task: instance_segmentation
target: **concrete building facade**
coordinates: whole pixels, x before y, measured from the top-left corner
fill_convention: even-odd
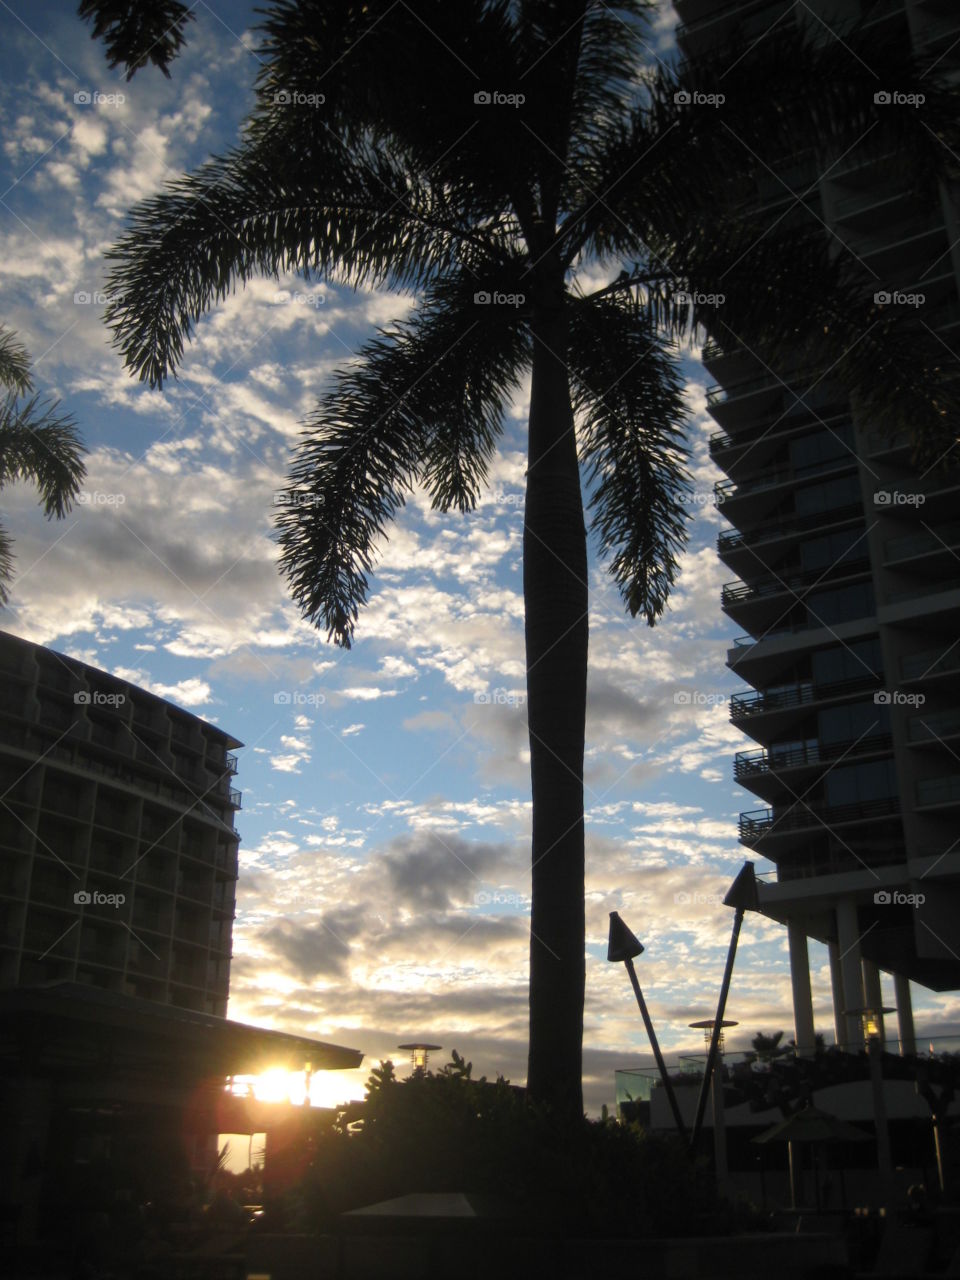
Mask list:
[[[238,836],[233,826],[241,795],[232,785],[238,742],[233,736],[156,696],[77,660],[0,632],[0,988],[66,982],[88,984],[133,997],[223,1017],[226,1013],[238,862]]]

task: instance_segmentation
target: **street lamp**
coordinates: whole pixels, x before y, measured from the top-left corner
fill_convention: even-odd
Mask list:
[[[882,1068],[883,1044],[881,1040],[882,1020],[884,1015],[894,1012],[892,1008],[877,1006],[864,1006],[843,1010],[844,1015],[856,1016],[860,1019],[863,1035],[866,1042],[870,1073],[877,1146],[878,1168],[881,1176],[884,1198],[889,1205],[893,1199],[893,1169],[884,1093]]]
[[[715,1065],[711,1071],[709,1085],[712,1104],[713,1122],[714,1173],[722,1188],[728,1176],[722,1070]],[[715,1059],[724,1056],[724,1029],[739,1025],[738,1021],[734,1020],[710,1018],[688,1024],[691,1029],[703,1030],[708,1062],[711,1055],[711,1047],[716,1039]],[[707,1088],[706,1080],[701,1088]]]
[[[428,1062],[430,1052],[439,1051],[443,1046],[424,1042],[413,1042],[397,1045],[399,1049],[410,1052],[412,1065],[414,1072],[425,1072]]]

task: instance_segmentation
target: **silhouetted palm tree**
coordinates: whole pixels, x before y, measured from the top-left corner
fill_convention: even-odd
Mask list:
[[[14,480],[29,480],[37,486],[46,516],[61,518],[70,510],[85,474],[82,458],[83,446],[72,418],[57,413],[57,403],[34,393],[28,353],[10,329],[0,323],[0,385],[6,393],[0,403],[0,489]],[[8,586],[13,576],[12,538],[0,524],[0,604],[8,601]]]
[[[287,273],[416,292],[414,313],[364,345],[306,422],[279,522],[283,568],[304,614],[349,647],[379,538],[415,483],[426,488],[436,510],[471,510],[483,488],[509,396],[532,370],[522,567],[533,805],[529,1092],[562,1108],[579,1111],[584,974],[584,745],[588,631],[587,542],[580,483],[586,487],[594,532],[630,614],[656,622],[671,590],[685,531],[684,413],[675,341],[708,323],[721,341],[808,366],[818,361],[887,421],[908,421],[929,440],[943,431],[945,402],[937,348],[875,306],[857,262],[830,249],[820,223],[749,212],[758,177],[818,135],[825,165],[871,130],[870,144],[901,147],[911,178],[928,187],[956,140],[956,98],[927,75],[923,113],[874,105],[877,84],[920,92],[920,75],[894,46],[873,46],[860,34],[818,48],[782,23],[756,48],[742,43],[677,68],[645,66],[644,0],[457,0],[273,0],[264,20],[257,102],[238,147],[137,206],[113,257],[111,322],[129,367],[155,387],[174,371],[199,317],[252,276]]]

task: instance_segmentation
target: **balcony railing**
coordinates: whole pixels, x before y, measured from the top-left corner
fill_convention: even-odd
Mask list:
[[[716,482],[714,487],[715,499],[718,506],[745,496],[789,484],[797,483],[810,479],[845,473],[856,467],[856,457],[852,452],[827,459],[806,467],[791,467],[762,471],[750,479],[739,481],[732,479]]]
[[[821,511],[744,533],[738,530],[723,531],[718,536],[717,546],[720,553],[746,546],[753,546],[812,529],[820,530],[830,525],[842,523],[857,518],[862,518],[863,508],[861,504],[853,504],[829,510]]]
[[[960,734],[960,710],[948,710],[914,717],[908,723],[908,741],[915,743],[932,743],[942,738],[952,737]]]
[[[771,751],[765,748],[737,753],[734,759],[734,778],[739,781],[766,775],[772,775],[784,770],[827,763],[842,757],[850,757],[881,753],[892,748],[892,736],[887,732],[847,742],[831,743],[815,742],[789,749]]]
[[[831,570],[813,569],[806,573],[785,578],[773,578],[756,583],[731,582],[723,585],[721,595],[721,607],[752,602],[762,599],[790,593],[798,598],[803,591],[813,585],[830,584],[836,576],[851,576],[869,571],[870,562],[868,557],[860,556],[855,559],[839,559],[832,567],[838,572],[828,579],[826,573]]]
[[[890,540],[885,543],[885,554],[888,561],[893,561],[932,552],[950,550],[960,546],[960,522],[943,527],[935,533],[929,532],[922,532]]]
[[[730,701],[730,719],[735,722],[749,718],[754,715],[802,706],[843,696],[871,688],[879,688],[883,676],[864,673],[864,676],[815,686],[811,683],[800,684],[788,689],[764,691],[753,691],[743,694],[734,694]]]
[[[768,808],[741,813],[739,820],[739,838],[742,843],[750,845],[769,838],[774,838],[812,829],[829,830],[832,826],[863,821],[877,820],[899,811],[899,801],[895,796],[878,800],[831,807],[796,804],[778,812]]]

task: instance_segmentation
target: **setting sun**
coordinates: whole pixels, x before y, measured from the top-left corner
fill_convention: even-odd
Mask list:
[[[227,1091],[238,1097],[252,1097],[258,1101],[270,1103],[288,1103],[302,1107],[307,1101],[307,1072],[294,1072],[275,1067],[257,1075],[236,1075],[228,1078]],[[315,1107],[334,1107],[343,1102],[363,1099],[364,1087],[360,1081],[349,1078],[342,1072],[315,1071],[309,1075],[309,1105]]]

